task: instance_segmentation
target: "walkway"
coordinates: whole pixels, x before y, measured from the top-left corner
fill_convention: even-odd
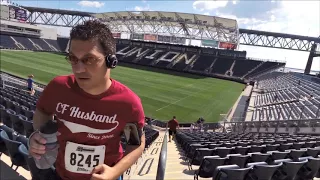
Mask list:
[[[142,157],[142,162],[139,163],[133,171],[129,177],[124,176],[124,180],[129,180],[152,179],[156,179],[157,170],[158,166],[159,158],[163,141],[163,138],[165,133],[162,129],[161,131],[160,129],[158,138],[155,140]]]
[[[2,153],[0,157],[0,179],[3,180],[29,180],[31,179],[31,175],[29,171],[22,167],[19,167],[16,171],[10,167],[11,165],[11,161],[9,156],[7,155],[9,154]],[[16,168],[16,166],[13,167]]]
[[[165,178],[163,179],[168,180],[179,180],[183,179],[188,180],[192,180],[194,176],[194,171],[192,170],[188,170],[187,162],[184,162],[183,158],[182,160],[182,150],[178,144],[174,141],[170,141],[172,142],[168,142],[168,150],[166,167]],[[198,167],[194,166],[192,167],[198,169]]]
[[[182,150],[178,146],[175,141],[172,141],[167,143],[167,158],[165,175],[164,180],[182,180],[180,179],[193,180],[194,171],[188,170],[187,163],[181,157]],[[164,130],[160,131],[159,137],[158,137],[145,155],[144,160],[138,168],[133,172],[131,177],[125,179],[131,180],[150,179],[156,179],[159,157],[162,145],[164,134]],[[194,168],[198,168],[195,165]]]

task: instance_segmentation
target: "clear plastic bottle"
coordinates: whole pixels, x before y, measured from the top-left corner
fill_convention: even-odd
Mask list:
[[[40,132],[39,132],[42,137],[46,139],[46,145],[45,154],[43,154],[39,160],[37,159],[35,159],[35,163],[38,168],[41,169],[47,169],[52,168],[57,158],[58,151],[59,145],[58,147],[57,136],[57,124],[51,120],[47,123],[42,127],[41,126]]]

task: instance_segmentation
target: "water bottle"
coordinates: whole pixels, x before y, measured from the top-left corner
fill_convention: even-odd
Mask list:
[[[57,158],[58,151],[57,132],[57,124],[51,120],[50,121],[40,128],[40,132],[39,133],[46,141],[45,147],[46,147],[45,151],[45,155],[44,153],[39,160],[37,159],[35,159],[35,163],[38,168],[41,169],[47,169],[52,168]]]

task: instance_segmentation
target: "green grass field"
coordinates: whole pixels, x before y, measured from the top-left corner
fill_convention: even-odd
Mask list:
[[[244,86],[242,84],[229,81],[192,75],[185,77],[185,74],[175,73],[172,75],[167,71],[155,72],[155,68],[148,68],[140,69],[124,66],[119,66],[112,71],[112,77],[126,85],[139,95],[142,100],[146,116],[162,120],[169,120],[174,114],[180,122],[193,122],[202,115],[208,122],[215,122],[219,120],[219,114],[227,113],[234,103],[240,94]],[[47,84],[53,78],[58,75],[65,75],[71,73],[70,65],[65,61],[64,56],[50,53],[40,52],[18,51],[9,51],[1,50],[1,70],[24,78],[29,74],[34,74],[36,82]]]

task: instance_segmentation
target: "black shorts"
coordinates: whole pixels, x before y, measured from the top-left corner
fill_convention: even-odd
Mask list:
[[[49,180],[62,180],[62,179],[54,169],[53,171],[50,167],[50,169],[39,169],[36,175],[35,176],[37,177],[33,177],[33,179],[37,179],[44,180],[44,179]]]
[[[28,91],[30,91],[34,88],[27,88]]]
[[[173,131],[169,129],[169,135],[173,135],[173,133],[176,134],[176,130]]]

